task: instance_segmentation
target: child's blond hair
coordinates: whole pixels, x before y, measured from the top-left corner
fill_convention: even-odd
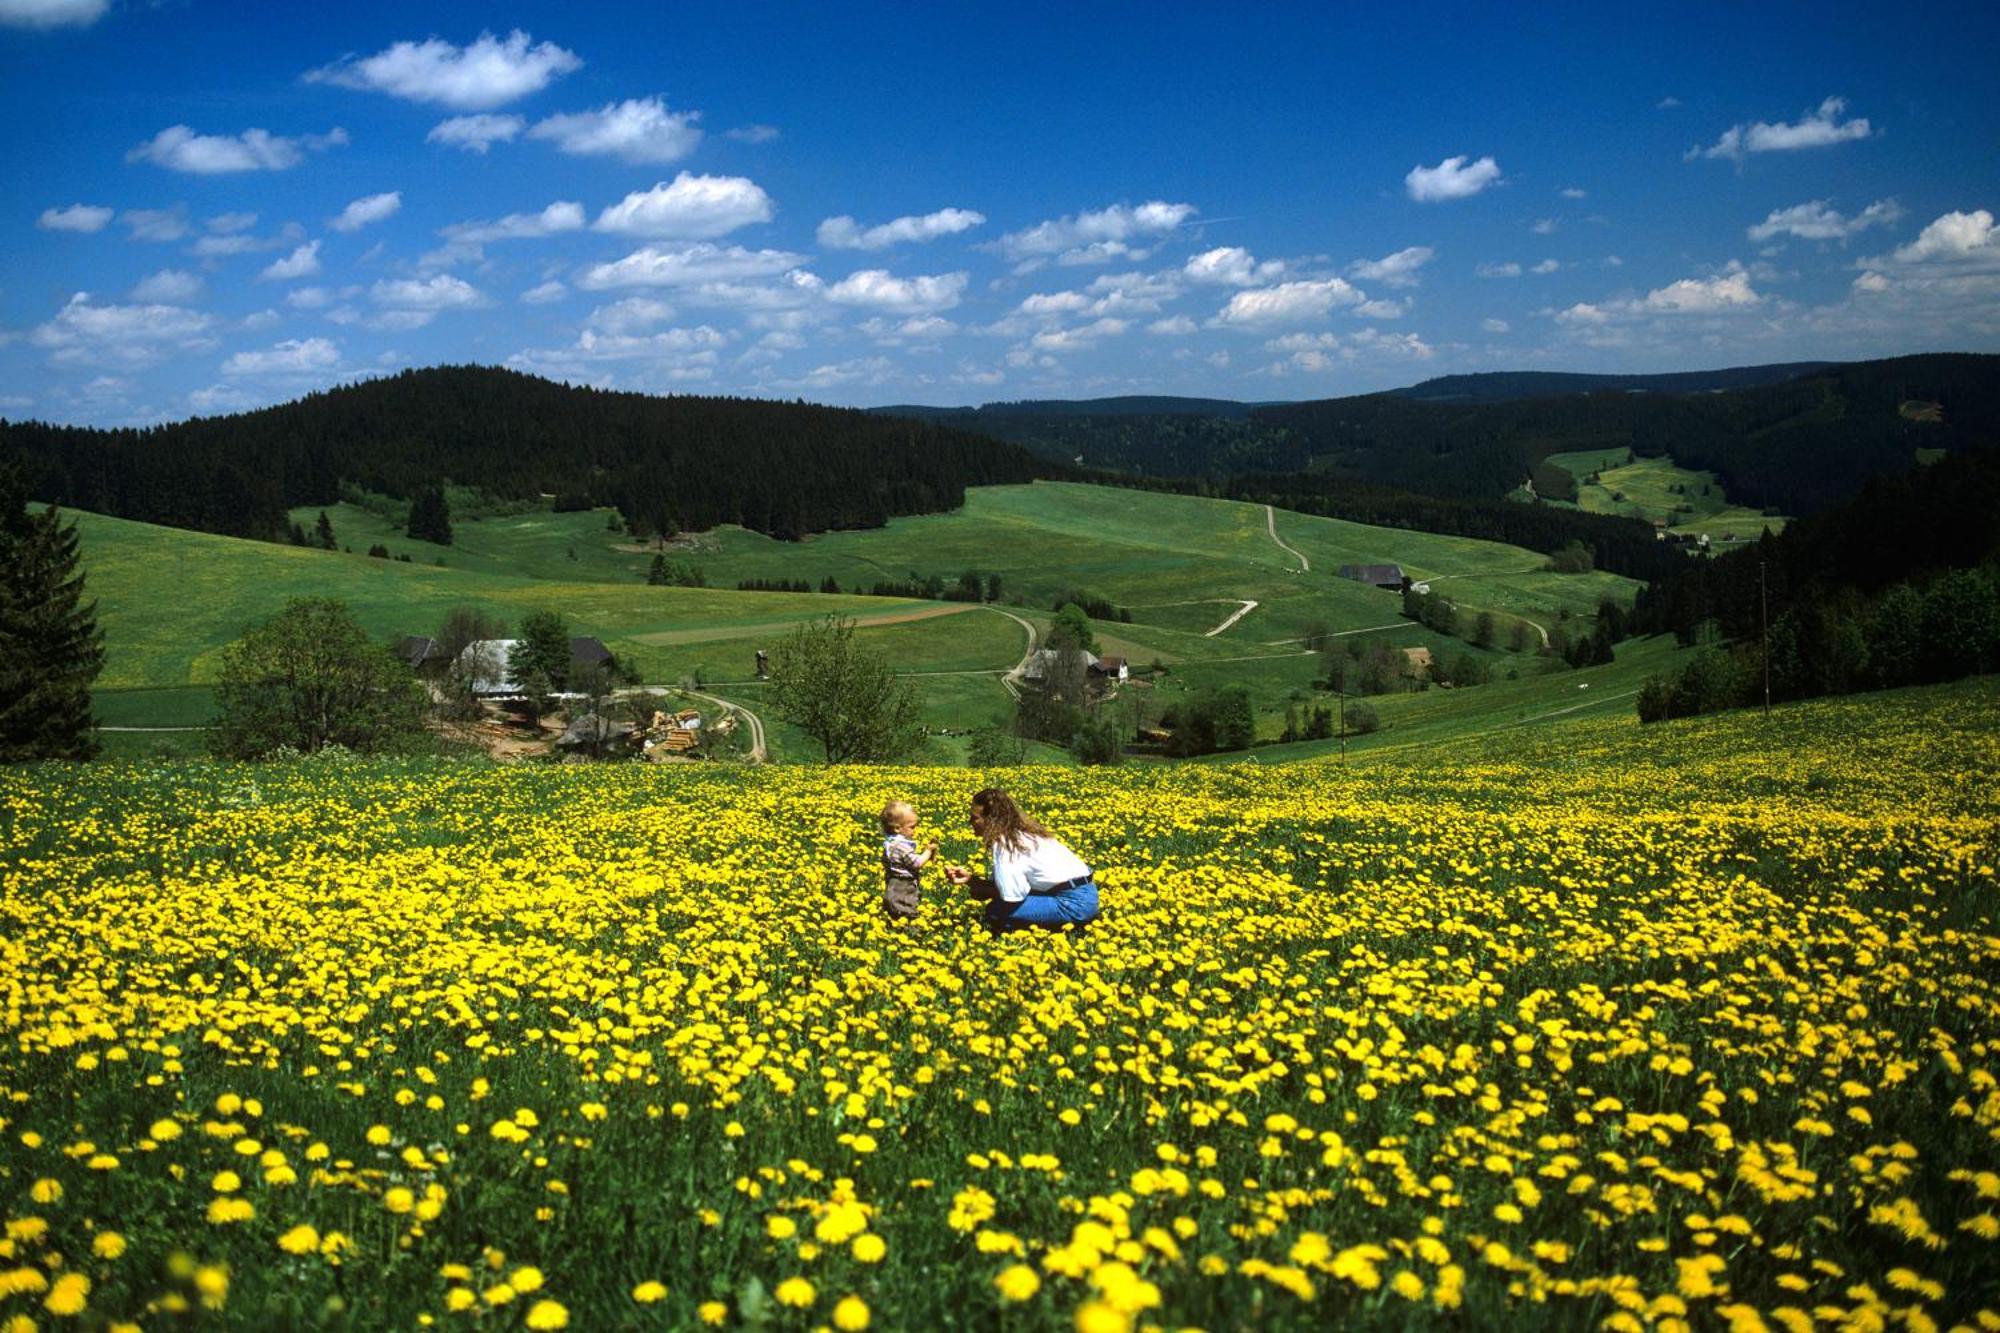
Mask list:
[[[904,811],[914,816],[916,808],[908,801],[893,798],[885,804],[880,816],[881,829],[886,833],[894,833]]]

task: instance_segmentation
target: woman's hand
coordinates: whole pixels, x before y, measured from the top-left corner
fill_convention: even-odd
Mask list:
[[[943,872],[946,879],[952,884],[962,886],[969,882],[971,878],[971,871],[965,867],[954,865],[947,865]]]

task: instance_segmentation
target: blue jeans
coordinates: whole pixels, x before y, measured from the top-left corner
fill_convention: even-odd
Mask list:
[[[1016,904],[994,900],[985,907],[985,921],[991,929],[1000,931],[1038,927],[1053,929],[1080,927],[1099,916],[1098,890],[1094,882],[1087,882],[1072,888],[1046,893],[1033,893]]]

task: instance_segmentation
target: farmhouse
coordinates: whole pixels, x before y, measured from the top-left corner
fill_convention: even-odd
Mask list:
[[[1061,654],[1055,649],[1043,648],[1033,653],[1022,672],[1023,679],[1030,681],[1043,681],[1058,667]],[[1102,661],[1098,656],[1085,652],[1083,656],[1086,672],[1092,675],[1101,675],[1103,670]]]
[[[1399,592],[1405,585],[1405,576],[1399,565],[1391,564],[1343,564],[1338,571],[1341,577]]]

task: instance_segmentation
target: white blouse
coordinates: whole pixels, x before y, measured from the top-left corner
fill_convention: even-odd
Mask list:
[[[1003,844],[996,844],[992,850],[992,878],[1001,901],[1019,903],[1035,891],[1045,891],[1090,874],[1090,868],[1063,844],[1052,838],[1027,835],[1025,851],[1017,851]]]

